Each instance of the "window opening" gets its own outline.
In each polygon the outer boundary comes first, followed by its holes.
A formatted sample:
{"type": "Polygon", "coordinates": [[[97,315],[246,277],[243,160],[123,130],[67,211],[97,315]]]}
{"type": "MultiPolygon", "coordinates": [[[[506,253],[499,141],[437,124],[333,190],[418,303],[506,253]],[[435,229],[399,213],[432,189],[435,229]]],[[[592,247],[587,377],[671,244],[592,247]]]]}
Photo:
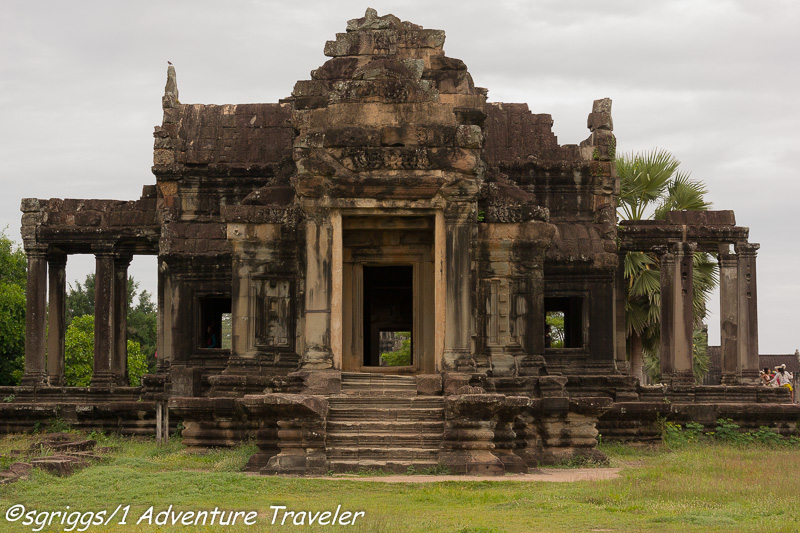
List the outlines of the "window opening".
{"type": "Polygon", "coordinates": [[[231,335],[232,335],[232,313],[223,313],[221,317],[221,335],[220,339],[221,343],[221,348],[226,349],[231,349],[232,345],[231,335]]]}
{"type": "Polygon", "coordinates": [[[583,298],[578,296],[570,297],[545,297],[545,348],[559,349],[564,348],[582,348],[584,344],[583,298]]]}
{"type": "Polygon", "coordinates": [[[200,347],[209,349],[230,348],[230,329],[231,299],[226,297],[206,297],[200,299],[200,347]],[[227,330],[222,327],[227,321],[227,330]],[[227,320],[223,319],[226,314],[227,320]]]}

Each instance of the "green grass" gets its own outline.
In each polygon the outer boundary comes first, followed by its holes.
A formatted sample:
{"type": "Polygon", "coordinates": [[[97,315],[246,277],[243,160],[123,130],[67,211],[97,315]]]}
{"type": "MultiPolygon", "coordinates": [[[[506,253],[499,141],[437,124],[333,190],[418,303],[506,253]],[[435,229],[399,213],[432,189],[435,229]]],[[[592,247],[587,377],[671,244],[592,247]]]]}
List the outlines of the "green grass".
{"type": "MultiPolygon", "coordinates": [[[[614,466],[623,468],[620,479],[573,483],[515,482],[449,482],[398,484],[337,478],[313,479],[252,476],[238,472],[254,449],[251,445],[199,455],[187,452],[177,441],[158,449],[151,440],[133,440],[102,437],[100,445],[117,446],[107,460],[63,479],[36,470],[30,480],[0,487],[0,531],[32,531],[32,527],[6,522],[5,513],[13,504],[23,504],[28,509],[55,511],[65,509],[111,513],[118,504],[130,505],[128,525],[88,531],[313,531],[426,532],[430,531],[469,532],[584,531],[800,531],[796,496],[800,491],[800,477],[793,471],[800,458],[800,449],[793,446],[728,445],[711,442],[692,443],[676,448],[638,449],[616,445],[602,446],[614,466]],[[158,513],[171,505],[177,510],[196,511],[212,509],[258,511],[257,527],[136,527],[131,524],[152,505],[158,513]],[[344,510],[366,512],[355,526],[270,527],[271,505],[285,505],[290,511],[334,511],[339,504],[344,510]],[[776,471],[789,472],[781,477],[776,471]]],[[[15,436],[0,440],[0,454],[23,447],[26,438],[15,436]]]]}

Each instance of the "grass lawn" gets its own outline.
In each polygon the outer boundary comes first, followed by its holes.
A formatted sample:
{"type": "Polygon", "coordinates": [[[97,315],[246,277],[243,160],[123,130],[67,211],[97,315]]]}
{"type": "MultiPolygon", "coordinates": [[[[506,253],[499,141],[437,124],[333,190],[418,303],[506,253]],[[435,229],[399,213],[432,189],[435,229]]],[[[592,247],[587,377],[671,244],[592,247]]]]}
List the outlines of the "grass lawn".
{"type": "MultiPolygon", "coordinates": [[[[119,506],[123,506],[108,526],[90,526],[87,531],[331,531],[408,532],[661,531],[800,531],[800,513],[798,509],[800,446],[725,445],[706,442],[686,444],[676,448],[641,450],[620,446],[604,446],[613,466],[624,467],[619,479],[563,483],[496,481],[488,482],[383,483],[336,478],[310,479],[253,476],[238,472],[255,448],[251,446],[199,455],[187,453],[177,441],[158,449],[152,441],[101,437],[101,444],[119,447],[105,461],[62,479],[36,470],[29,480],[0,486],[0,531],[64,531],[68,525],[42,527],[7,521],[7,512],[20,503],[27,511],[55,511],[84,513],[106,511],[105,519],[119,506]],[[254,526],[148,526],[135,523],[153,506],[152,519],[171,505],[174,511],[258,511],[254,526]],[[271,524],[274,512],[269,506],[285,506],[289,511],[334,512],[340,504],[342,511],[365,512],[352,526],[292,526],[292,516],[280,527],[281,511],[276,524],[271,524]],[[126,525],[115,525],[124,512],[128,505],[126,525]]],[[[29,446],[31,436],[13,436],[0,440],[0,455],[29,446]]],[[[85,528],[78,524],[73,531],[85,528]]]]}

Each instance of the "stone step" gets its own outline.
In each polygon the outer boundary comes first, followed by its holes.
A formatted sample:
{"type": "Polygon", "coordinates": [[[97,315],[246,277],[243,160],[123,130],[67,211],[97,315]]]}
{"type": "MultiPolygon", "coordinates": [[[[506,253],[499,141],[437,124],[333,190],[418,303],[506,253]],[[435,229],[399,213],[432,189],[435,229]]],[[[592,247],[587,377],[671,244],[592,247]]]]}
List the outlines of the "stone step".
{"type": "Polygon", "coordinates": [[[351,446],[327,446],[327,456],[330,461],[343,459],[358,460],[388,461],[399,460],[413,460],[422,459],[432,461],[438,459],[439,447],[373,447],[351,446]]]}
{"type": "Polygon", "coordinates": [[[417,392],[416,379],[412,376],[387,375],[375,373],[342,373],[342,390],[343,394],[362,396],[381,395],[391,395],[416,396],[417,392]]]}
{"type": "Polygon", "coordinates": [[[331,396],[328,400],[329,407],[333,410],[339,408],[373,408],[396,409],[444,409],[444,400],[440,397],[417,397],[411,398],[400,396],[372,396],[368,397],[348,396],[336,395],[338,396],[331,396]]]}
{"type": "Polygon", "coordinates": [[[403,384],[411,384],[416,386],[416,378],[413,376],[403,376],[395,374],[372,373],[364,372],[343,372],[341,376],[343,384],[348,383],[348,384],[370,382],[379,382],[403,384]]]}
{"type": "Polygon", "coordinates": [[[357,389],[372,390],[403,390],[416,391],[416,382],[401,382],[394,380],[381,380],[358,381],[354,382],[342,381],[342,386],[343,390],[353,390],[357,389]]]}
{"type": "Polygon", "coordinates": [[[407,390],[388,389],[384,390],[376,390],[371,387],[370,388],[358,389],[343,389],[343,392],[349,396],[354,397],[380,397],[384,396],[412,398],[417,396],[417,389],[407,390]]]}
{"type": "Polygon", "coordinates": [[[443,438],[444,426],[444,402],[442,397],[416,397],[416,385],[414,377],[355,374],[351,375],[343,374],[342,395],[330,397],[327,427],[326,448],[331,470],[341,472],[375,469],[402,473],[413,467],[417,470],[435,467],[443,438]]]}
{"type": "Polygon", "coordinates": [[[416,434],[441,434],[444,430],[444,420],[426,421],[418,421],[396,420],[391,421],[381,420],[360,420],[338,421],[329,420],[327,423],[327,432],[333,432],[370,433],[374,432],[389,433],[397,435],[416,434]]]}
{"type": "Polygon", "coordinates": [[[439,448],[443,440],[441,431],[437,433],[399,434],[393,433],[389,434],[380,432],[342,432],[329,430],[326,439],[326,445],[331,448],[340,446],[366,448],[378,448],[382,447],[391,448],[402,447],[439,448]]]}
{"type": "Polygon", "coordinates": [[[330,461],[329,466],[330,470],[336,473],[357,472],[374,470],[387,472],[406,473],[411,469],[418,471],[423,471],[437,466],[438,462],[435,460],[415,459],[411,460],[387,460],[351,459],[338,459],[330,461]]]}
{"type": "Polygon", "coordinates": [[[444,420],[444,415],[443,410],[437,409],[399,409],[393,410],[377,408],[332,408],[329,413],[328,418],[328,422],[361,421],[439,421],[444,420]]]}

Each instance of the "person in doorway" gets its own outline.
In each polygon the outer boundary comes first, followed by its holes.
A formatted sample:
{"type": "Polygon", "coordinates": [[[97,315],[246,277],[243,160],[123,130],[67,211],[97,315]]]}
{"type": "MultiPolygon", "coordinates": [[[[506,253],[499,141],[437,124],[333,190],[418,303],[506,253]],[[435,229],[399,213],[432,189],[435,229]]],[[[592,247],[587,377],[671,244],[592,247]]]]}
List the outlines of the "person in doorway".
{"type": "Polygon", "coordinates": [[[213,325],[209,325],[207,329],[207,333],[206,348],[214,348],[218,347],[217,342],[217,337],[213,325]]]}

